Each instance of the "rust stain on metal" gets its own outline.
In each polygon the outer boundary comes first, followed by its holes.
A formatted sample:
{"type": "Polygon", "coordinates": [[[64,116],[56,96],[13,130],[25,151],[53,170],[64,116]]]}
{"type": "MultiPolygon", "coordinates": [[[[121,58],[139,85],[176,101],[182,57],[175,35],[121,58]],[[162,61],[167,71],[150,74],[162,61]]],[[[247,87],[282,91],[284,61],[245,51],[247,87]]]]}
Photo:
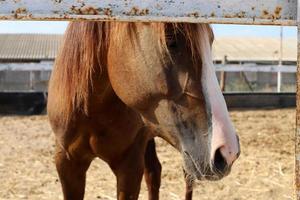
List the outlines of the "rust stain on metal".
{"type": "Polygon", "coordinates": [[[246,16],[246,12],[244,11],[242,11],[238,13],[237,12],[236,17],[240,18],[244,18],[246,16]]]}
{"type": "MultiPolygon", "coordinates": [[[[20,8],[15,9],[17,10],[12,11],[12,15],[13,14],[15,19],[22,19],[24,14],[25,15],[28,13],[26,8],[22,7],[20,8]]],[[[29,15],[31,16],[30,13],[29,15]]]]}
{"type": "Polygon", "coordinates": [[[109,8],[104,8],[103,11],[104,14],[108,16],[112,16],[112,10],[109,8]]]}
{"type": "Polygon", "coordinates": [[[233,17],[229,14],[226,14],[225,13],[224,18],[231,18],[233,17]]]}
{"type": "Polygon", "coordinates": [[[271,13],[267,10],[263,10],[262,13],[261,17],[264,19],[268,19],[273,20],[281,19],[281,16],[282,8],[283,7],[277,6],[274,11],[275,12],[271,13]]]}
{"type": "Polygon", "coordinates": [[[142,9],[140,13],[140,15],[148,15],[149,13],[149,9],[145,8],[147,9],[142,9]]]}
{"type": "Polygon", "coordinates": [[[274,19],[280,19],[281,18],[281,14],[282,8],[283,7],[277,6],[274,12],[274,19]]]}
{"type": "Polygon", "coordinates": [[[6,16],[2,16],[1,18],[0,16],[0,20],[9,20],[10,18],[6,16]]]}
{"type": "Polygon", "coordinates": [[[263,16],[268,16],[269,14],[270,13],[266,10],[263,10],[263,16]]]}
{"type": "Polygon", "coordinates": [[[186,15],[189,17],[199,18],[199,16],[200,16],[198,12],[193,12],[186,15]]]}
{"type": "Polygon", "coordinates": [[[145,8],[144,9],[140,9],[137,7],[132,7],[130,11],[126,12],[123,12],[123,14],[130,16],[141,16],[148,15],[149,13],[149,9],[145,8]]]}
{"type": "Polygon", "coordinates": [[[80,7],[77,7],[73,5],[70,9],[71,11],[71,13],[82,15],[95,15],[99,14],[99,8],[95,8],[91,6],[86,6],[84,5],[80,7]]]}
{"type": "Polygon", "coordinates": [[[246,12],[245,11],[241,11],[238,13],[236,13],[232,15],[228,14],[225,14],[224,17],[227,18],[245,18],[246,16],[246,12]]]}
{"type": "Polygon", "coordinates": [[[27,14],[27,9],[25,8],[19,8],[14,11],[12,12],[15,14],[27,14]]]}

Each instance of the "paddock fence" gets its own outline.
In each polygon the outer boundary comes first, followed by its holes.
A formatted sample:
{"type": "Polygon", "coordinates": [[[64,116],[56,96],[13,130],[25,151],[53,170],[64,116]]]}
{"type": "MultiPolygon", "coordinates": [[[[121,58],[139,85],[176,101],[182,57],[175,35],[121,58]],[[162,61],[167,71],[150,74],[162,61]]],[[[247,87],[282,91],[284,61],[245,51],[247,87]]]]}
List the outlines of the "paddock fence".
{"type": "Polygon", "coordinates": [[[131,21],[136,22],[140,21],[147,22],[178,22],[201,23],[216,23],[239,24],[298,26],[298,56],[297,79],[297,91],[296,95],[297,103],[295,141],[295,199],[300,200],[300,61],[300,0],[270,0],[264,1],[250,0],[246,1],[240,0],[195,0],[191,1],[175,0],[146,0],[148,1],[134,0],[129,1],[123,0],[83,0],[79,1],[67,0],[22,0],[18,1],[4,0],[0,0],[0,20],[88,20],[131,21]]]}

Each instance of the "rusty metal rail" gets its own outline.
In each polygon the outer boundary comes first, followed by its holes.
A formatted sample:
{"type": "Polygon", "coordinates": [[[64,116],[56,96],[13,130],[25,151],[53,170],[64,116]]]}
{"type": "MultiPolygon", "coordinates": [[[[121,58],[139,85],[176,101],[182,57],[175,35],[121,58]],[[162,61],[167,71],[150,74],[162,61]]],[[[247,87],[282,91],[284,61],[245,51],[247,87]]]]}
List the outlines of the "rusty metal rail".
{"type": "Polygon", "coordinates": [[[297,81],[297,108],[296,121],[295,144],[295,199],[300,200],[300,42],[300,0],[209,0],[75,0],[0,0],[0,20],[97,20],[140,21],[187,22],[198,23],[202,22],[207,23],[253,24],[298,26],[298,58],[297,81]]]}
{"type": "Polygon", "coordinates": [[[296,25],[297,13],[297,0],[263,0],[265,1],[254,0],[169,0],[85,0],[0,0],[0,19],[5,20],[108,20],[131,21],[153,21],[176,22],[192,22],[197,23],[201,22],[212,23],[258,24],[283,25],[296,25]]]}

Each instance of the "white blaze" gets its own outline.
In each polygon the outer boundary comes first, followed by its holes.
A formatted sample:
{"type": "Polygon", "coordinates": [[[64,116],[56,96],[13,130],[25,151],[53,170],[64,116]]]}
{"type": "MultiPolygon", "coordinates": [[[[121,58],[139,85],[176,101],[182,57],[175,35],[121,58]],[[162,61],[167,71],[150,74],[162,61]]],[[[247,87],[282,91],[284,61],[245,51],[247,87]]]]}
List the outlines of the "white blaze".
{"type": "Polygon", "coordinates": [[[198,27],[204,30],[200,31],[201,34],[200,41],[202,65],[202,85],[207,106],[210,106],[212,129],[211,146],[211,150],[210,157],[213,161],[215,154],[216,150],[220,148],[221,154],[226,160],[229,165],[233,163],[236,158],[239,151],[239,146],[236,134],[235,129],[230,119],[226,104],[222,93],[215,73],[215,69],[212,60],[211,46],[209,42],[210,40],[208,31],[204,24],[198,27]]]}

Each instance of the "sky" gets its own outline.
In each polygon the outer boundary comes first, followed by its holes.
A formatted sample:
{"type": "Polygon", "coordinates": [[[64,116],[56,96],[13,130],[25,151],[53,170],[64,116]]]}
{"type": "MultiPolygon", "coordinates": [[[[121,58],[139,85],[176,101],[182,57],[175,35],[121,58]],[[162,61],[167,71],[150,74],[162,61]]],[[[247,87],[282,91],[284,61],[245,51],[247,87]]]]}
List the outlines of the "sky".
{"type": "MultiPolygon", "coordinates": [[[[40,33],[45,34],[49,33],[56,34],[63,34],[67,26],[68,22],[61,22],[53,21],[49,22],[49,21],[45,22],[39,21],[0,21],[0,33],[40,33]]],[[[212,25],[216,37],[224,37],[228,36],[235,37],[233,36],[248,37],[246,36],[253,37],[275,37],[280,38],[280,26],[258,26],[250,25],[252,26],[246,25],[226,25],[216,24],[212,25]]],[[[286,38],[297,37],[297,31],[296,27],[283,27],[283,36],[286,38]]]]}

